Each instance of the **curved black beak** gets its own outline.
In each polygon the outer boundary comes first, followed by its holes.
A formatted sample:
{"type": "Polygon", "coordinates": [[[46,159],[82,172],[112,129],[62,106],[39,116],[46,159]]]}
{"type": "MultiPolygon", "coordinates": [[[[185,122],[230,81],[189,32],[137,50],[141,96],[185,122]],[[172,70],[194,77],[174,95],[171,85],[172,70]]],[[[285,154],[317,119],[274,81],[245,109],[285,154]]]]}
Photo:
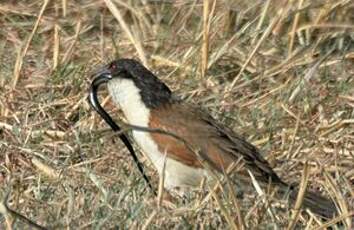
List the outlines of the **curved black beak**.
{"type": "MultiPolygon", "coordinates": [[[[110,73],[107,69],[102,69],[96,74],[94,75],[96,76],[92,82],[90,88],[89,92],[88,101],[91,106],[106,122],[112,129],[113,131],[117,132],[121,130],[121,129],[114,121],[107,112],[103,109],[98,100],[97,93],[98,89],[101,84],[106,83],[112,79],[112,77],[110,73]]],[[[153,188],[148,178],[144,172],[143,167],[139,160],[138,159],[132,146],[127,137],[127,136],[122,133],[118,136],[127,148],[132,156],[134,161],[143,177],[146,182],[150,188],[152,192],[156,195],[156,193],[153,188]]]]}
{"type": "MultiPolygon", "coordinates": [[[[101,74],[94,78],[94,80],[92,81],[89,93],[88,101],[92,108],[106,121],[113,130],[114,131],[118,131],[122,130],[119,127],[113,120],[105,110],[103,109],[98,100],[97,93],[98,89],[101,84],[106,83],[110,80],[111,80],[111,76],[107,74],[101,74]]],[[[124,136],[123,134],[120,136],[124,136]]]]}

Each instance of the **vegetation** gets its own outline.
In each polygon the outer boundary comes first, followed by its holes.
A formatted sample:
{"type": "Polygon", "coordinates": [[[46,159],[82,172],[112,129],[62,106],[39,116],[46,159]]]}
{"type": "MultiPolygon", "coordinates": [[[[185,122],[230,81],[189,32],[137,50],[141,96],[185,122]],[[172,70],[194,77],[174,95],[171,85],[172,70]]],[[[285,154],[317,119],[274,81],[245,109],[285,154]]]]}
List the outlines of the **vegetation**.
{"type": "MultiPolygon", "coordinates": [[[[0,8],[0,195],[1,201],[0,229],[28,229],[34,226],[28,220],[51,229],[107,228],[178,229],[230,228],[241,229],[324,229],[329,226],[344,229],[353,228],[354,192],[354,2],[349,0],[301,0],[297,1],[275,0],[228,1],[200,0],[179,1],[147,0],[122,1],[118,0],[56,1],[2,1],[0,8]],[[127,151],[100,117],[89,107],[86,99],[92,72],[100,66],[118,57],[137,58],[187,101],[201,105],[211,112],[213,116],[244,136],[260,148],[281,178],[290,183],[298,184],[308,175],[308,188],[333,199],[338,205],[340,212],[337,218],[325,221],[308,212],[297,213],[293,209],[279,205],[279,200],[272,198],[270,190],[259,196],[256,191],[242,197],[229,193],[216,193],[209,189],[193,192],[169,205],[159,205],[154,195],[150,193],[127,151]]],[[[104,107],[117,119],[122,117],[103,89],[104,107]]],[[[156,172],[145,157],[139,154],[156,189],[159,183],[156,172]]]]}

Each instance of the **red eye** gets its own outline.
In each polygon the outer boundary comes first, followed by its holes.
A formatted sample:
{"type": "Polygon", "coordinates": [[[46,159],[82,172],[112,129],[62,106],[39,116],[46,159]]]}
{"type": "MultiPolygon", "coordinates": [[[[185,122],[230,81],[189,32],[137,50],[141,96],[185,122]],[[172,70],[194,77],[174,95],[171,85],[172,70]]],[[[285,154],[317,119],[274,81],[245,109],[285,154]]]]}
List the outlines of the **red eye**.
{"type": "Polygon", "coordinates": [[[109,68],[111,69],[109,70],[116,70],[117,67],[115,63],[112,63],[109,68]]]}

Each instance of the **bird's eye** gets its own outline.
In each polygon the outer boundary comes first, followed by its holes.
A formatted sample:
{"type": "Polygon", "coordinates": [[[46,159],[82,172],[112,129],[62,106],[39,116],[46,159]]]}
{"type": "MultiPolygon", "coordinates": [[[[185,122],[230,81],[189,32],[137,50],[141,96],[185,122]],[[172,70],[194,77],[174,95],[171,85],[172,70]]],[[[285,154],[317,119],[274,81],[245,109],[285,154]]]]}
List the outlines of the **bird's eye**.
{"type": "Polygon", "coordinates": [[[112,65],[111,63],[109,67],[111,71],[114,70],[118,69],[117,68],[117,65],[114,63],[112,63],[112,65]]]}

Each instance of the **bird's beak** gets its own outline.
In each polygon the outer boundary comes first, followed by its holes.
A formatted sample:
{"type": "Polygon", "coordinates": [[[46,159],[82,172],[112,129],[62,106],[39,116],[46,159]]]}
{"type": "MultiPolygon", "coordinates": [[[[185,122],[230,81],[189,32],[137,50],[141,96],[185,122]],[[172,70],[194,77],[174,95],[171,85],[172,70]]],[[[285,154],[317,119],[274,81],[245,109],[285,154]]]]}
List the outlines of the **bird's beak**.
{"type": "Polygon", "coordinates": [[[96,88],[96,90],[98,89],[99,85],[103,84],[101,83],[106,83],[110,80],[112,79],[111,71],[105,66],[101,68],[93,74],[94,79],[92,83],[91,88],[96,88]]]}
{"type": "Polygon", "coordinates": [[[88,101],[92,108],[109,124],[114,131],[118,131],[120,129],[115,123],[112,119],[102,107],[99,102],[98,99],[97,95],[98,89],[101,84],[106,83],[112,79],[111,73],[107,67],[103,67],[95,73],[93,74],[94,78],[91,84],[89,91],[88,101]]]}

